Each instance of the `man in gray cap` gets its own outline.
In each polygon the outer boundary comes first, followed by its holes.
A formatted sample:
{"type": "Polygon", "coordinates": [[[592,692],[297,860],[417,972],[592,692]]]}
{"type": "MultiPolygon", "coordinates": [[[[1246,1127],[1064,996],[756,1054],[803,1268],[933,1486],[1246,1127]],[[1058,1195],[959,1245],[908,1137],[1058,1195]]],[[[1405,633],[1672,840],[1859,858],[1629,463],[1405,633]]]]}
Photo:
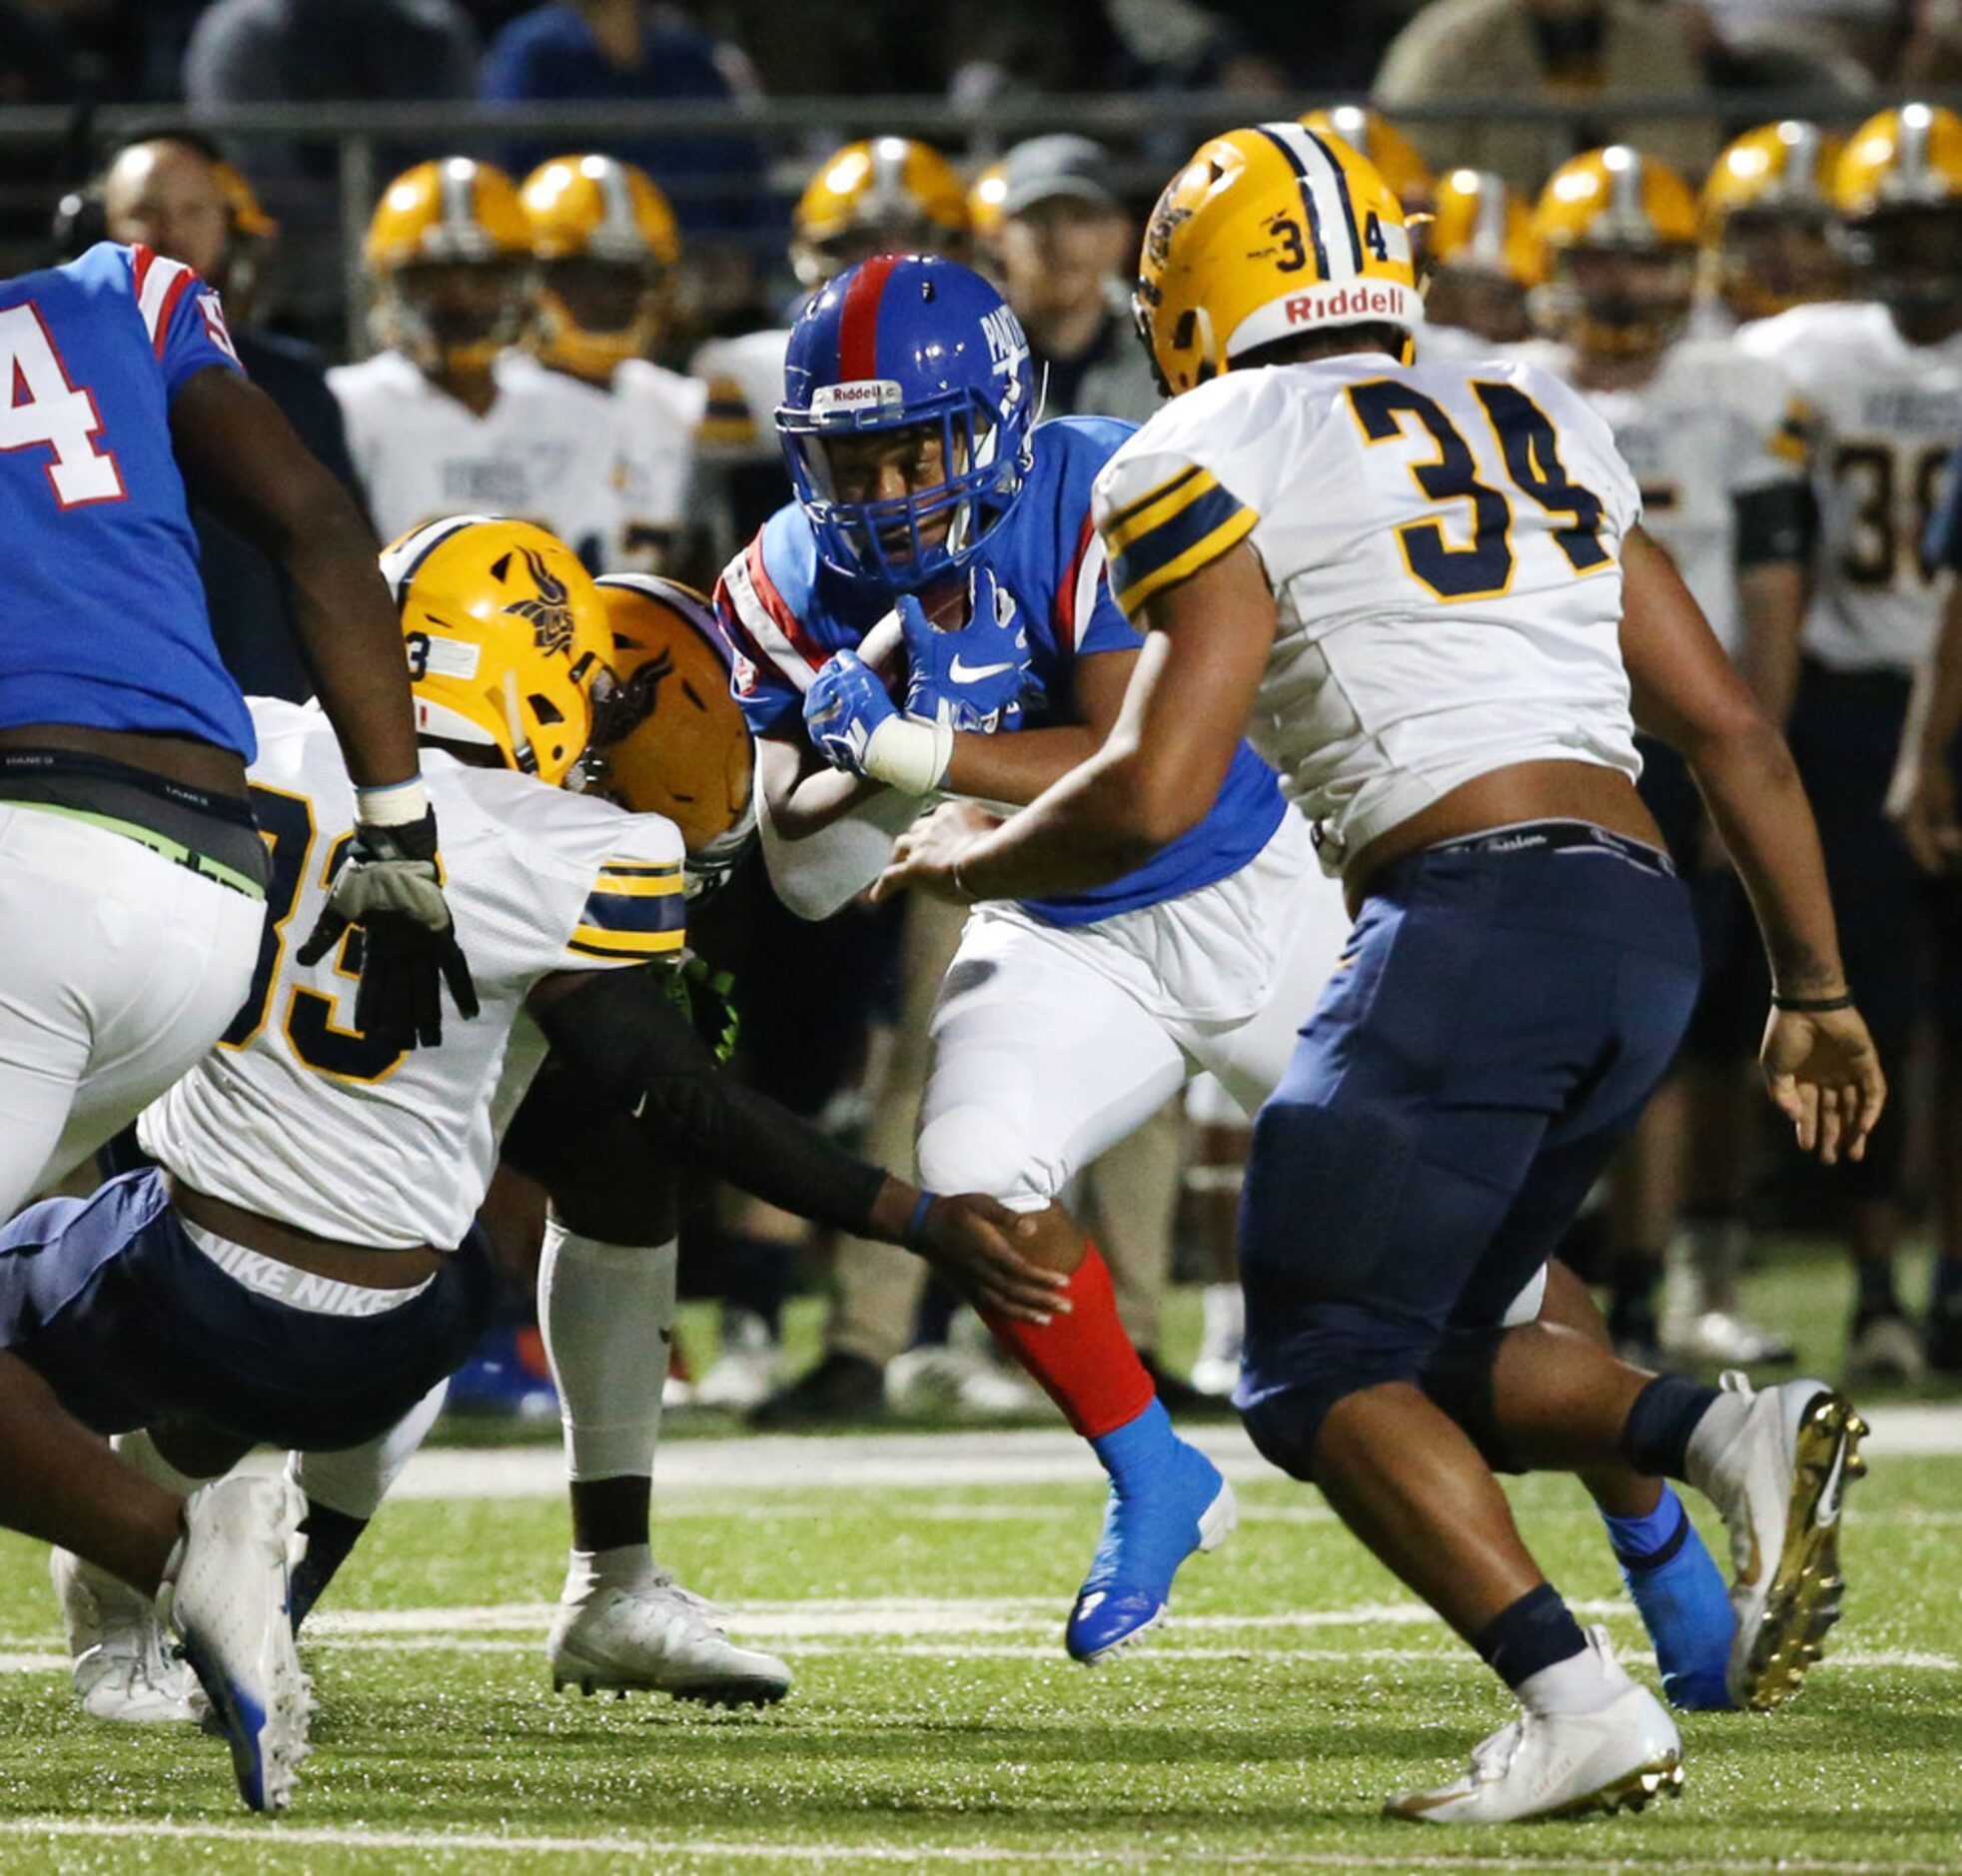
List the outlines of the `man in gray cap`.
{"type": "Polygon", "coordinates": [[[1161,403],[1148,356],[1133,334],[1125,292],[1136,261],[1133,223],[1110,181],[1110,155],[1100,144],[1072,134],[1048,134],[1016,144],[1003,159],[1000,227],[990,242],[1004,292],[1031,343],[1044,416],[1097,415],[1143,423],[1161,403]]]}

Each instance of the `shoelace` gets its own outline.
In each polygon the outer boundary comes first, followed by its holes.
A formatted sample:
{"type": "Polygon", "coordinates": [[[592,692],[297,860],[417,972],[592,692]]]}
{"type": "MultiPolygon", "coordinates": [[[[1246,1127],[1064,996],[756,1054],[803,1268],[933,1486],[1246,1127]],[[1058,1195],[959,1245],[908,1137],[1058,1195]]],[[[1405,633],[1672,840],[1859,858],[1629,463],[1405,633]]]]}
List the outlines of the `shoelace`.
{"type": "Polygon", "coordinates": [[[729,1619],[729,1612],[678,1582],[672,1571],[657,1566],[650,1579],[651,1586],[664,1591],[686,1610],[725,1638],[721,1625],[729,1619]]]}
{"type": "Polygon", "coordinates": [[[1472,1769],[1474,1782],[1480,1784],[1493,1783],[1503,1778],[1525,1737],[1526,1716],[1514,1720],[1475,1746],[1472,1754],[1472,1769]]]}

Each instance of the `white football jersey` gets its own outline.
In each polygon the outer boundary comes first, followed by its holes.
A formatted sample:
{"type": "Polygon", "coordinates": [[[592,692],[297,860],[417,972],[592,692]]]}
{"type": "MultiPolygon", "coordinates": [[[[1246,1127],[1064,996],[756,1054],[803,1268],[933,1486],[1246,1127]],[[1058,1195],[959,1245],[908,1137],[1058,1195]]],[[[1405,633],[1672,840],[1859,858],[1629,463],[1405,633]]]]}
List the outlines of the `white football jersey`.
{"type": "Polygon", "coordinates": [[[790,336],[787,329],[767,329],[730,338],[708,341],[690,363],[691,374],[705,385],[705,409],[701,440],[704,448],[735,457],[775,457],[778,449],[773,415],[784,399],[786,355],[790,336]]]}
{"type": "Polygon", "coordinates": [[[1097,478],[1093,501],[1119,603],[1133,616],[1154,591],[1196,571],[1244,537],[1255,547],[1277,600],[1280,621],[1249,735],[1321,828],[1328,871],[1453,788],[1493,769],[1531,760],[1578,759],[1638,775],[1627,680],[1619,652],[1621,539],[1640,516],[1639,494],[1600,418],[1553,377],[1513,361],[1400,366],[1379,354],[1232,373],[1175,399],[1120,450],[1097,478]]]}
{"type": "Polygon", "coordinates": [[[1911,347],[1879,304],[1836,303],[1800,307],[1739,329],[1736,344],[1779,367],[1811,408],[1816,422],[1811,477],[1820,516],[1804,642],[1806,651],[1831,668],[1913,668],[1929,645],[1941,612],[1940,573],[1922,557],[1928,521],[1939,508],[1946,463],[1962,433],[1962,336],[1931,347],[1911,347]]]}
{"type": "MultiPolygon", "coordinates": [[[[1740,634],[1735,498],[1760,489],[1802,483],[1807,456],[1808,412],[1777,368],[1723,339],[1686,339],[1667,348],[1647,383],[1631,389],[1604,390],[1575,386],[1576,392],[1602,416],[1640,491],[1643,529],[1667,551],[1726,651],[1736,656],[1740,634]]],[[[1535,343],[1515,355],[1572,383],[1572,355],[1564,346],[1535,343]]]]}
{"type": "Polygon", "coordinates": [[[635,358],[618,366],[611,383],[622,426],[622,532],[604,570],[664,571],[669,566],[677,537],[688,519],[697,434],[706,408],[708,387],[700,381],[635,358]]]}
{"type": "Polygon", "coordinates": [[[497,399],[481,418],[433,384],[407,357],[385,351],[359,364],[332,369],[327,376],[343,412],[352,456],[378,531],[385,542],[438,517],[461,512],[504,515],[534,521],[568,542],[591,569],[605,572],[618,561],[627,518],[625,499],[629,471],[619,408],[608,393],[541,366],[523,353],[505,353],[494,366],[497,399]]]}
{"type": "MultiPolygon", "coordinates": [[[[144,1149],[199,1191],[347,1245],[388,1248],[460,1245],[484,1197],[497,1157],[491,1107],[523,1001],[537,980],[553,972],[603,970],[671,956],[684,944],[683,841],[670,821],[546,786],[532,777],[467,765],[438,750],[424,752],[424,772],[442,831],[447,896],[483,1005],[469,1022],[447,1007],[442,1047],[393,1053],[351,1030],[356,985],[347,941],[310,967],[295,954],[324,907],[330,878],[353,838],[353,792],[332,729],[319,708],[257,698],[250,703],[260,751],[248,778],[274,868],[260,968],[247,1002],[219,1047],[140,1118],[144,1149]]],[[[507,1084],[502,1117],[516,1104],[507,1084]]]]}

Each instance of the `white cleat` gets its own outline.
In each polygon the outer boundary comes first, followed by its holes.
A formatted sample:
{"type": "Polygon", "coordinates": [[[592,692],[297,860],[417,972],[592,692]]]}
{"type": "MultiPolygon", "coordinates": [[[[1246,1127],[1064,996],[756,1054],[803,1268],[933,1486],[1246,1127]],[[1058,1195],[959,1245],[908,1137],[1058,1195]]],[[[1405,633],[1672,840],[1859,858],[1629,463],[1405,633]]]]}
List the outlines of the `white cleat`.
{"type": "Polygon", "coordinates": [[[1796,1357],[1792,1342],[1731,1312],[1713,1309],[1685,1316],[1664,1313],[1659,1341],[1664,1355],[1679,1361],[1744,1366],[1778,1366],[1791,1363],[1796,1357]]]}
{"type": "Polygon", "coordinates": [[[561,1601],[550,1630],[546,1649],[554,1692],[574,1684],[587,1696],[600,1689],[666,1692],[675,1698],[728,1707],[773,1705],[788,1693],[792,1678],[789,1668],[774,1655],[733,1645],[708,1602],[677,1583],[668,1571],[658,1570],[637,1584],[596,1584],[561,1601]]]}
{"type": "Polygon", "coordinates": [[[1203,1292],[1203,1330],[1201,1344],[1188,1377],[1192,1389],[1209,1397],[1228,1398],[1238,1383],[1244,1339],[1244,1297],[1237,1283],[1208,1285],[1203,1292]]]}
{"type": "Polygon", "coordinates": [[[1926,1378],[1927,1363],[1923,1336],[1916,1326],[1900,1315],[1878,1315],[1867,1322],[1851,1339],[1846,1358],[1846,1374],[1853,1382],[1917,1383],[1926,1378]]]}
{"type": "Polygon", "coordinates": [[[1735,1705],[1765,1711],[1795,1695],[1841,1610],[1843,1582],[1838,1570],[1837,1541],[1844,1488],[1867,1469],[1858,1447],[1868,1428],[1849,1401],[1819,1380],[1798,1380],[1754,1394],[1743,1376],[1732,1371],[1721,1379],[1729,1400],[1717,1403],[1691,1439],[1694,1480],[1721,1512],[1730,1534],[1734,1577],[1730,1598],[1738,1620],[1726,1677],[1735,1705]]]}
{"type": "Polygon", "coordinates": [[[281,1476],[233,1476],[198,1489],[185,1504],[186,1535],[157,1601],[211,1703],[213,1722],[230,1744],[238,1787],[247,1806],[258,1811],[282,1811],[290,1804],[300,1765],[308,1753],[308,1731],[314,1704],[310,1681],[300,1666],[289,1614],[289,1573],[304,1555],[306,1539],[298,1527],[306,1511],[306,1497],[290,1478],[281,1476]]]}
{"type": "Polygon", "coordinates": [[[194,1674],[167,1635],[154,1601],[111,1574],[63,1548],[50,1552],[50,1571],[72,1660],[73,1686],[86,1712],[99,1719],[132,1723],[200,1723],[210,1708],[194,1674]]]}
{"type": "Polygon", "coordinates": [[[983,1418],[1035,1411],[1042,1404],[1042,1398],[1019,1374],[1006,1370],[985,1354],[952,1346],[911,1349],[887,1364],[884,1386],[887,1406],[900,1413],[945,1413],[983,1418]]]}
{"type": "Polygon", "coordinates": [[[731,1309],[724,1314],[718,1357],[694,1386],[693,1406],[741,1410],[759,1404],[772,1393],[782,1354],[780,1342],[773,1338],[765,1319],[751,1312],[731,1309]]]}
{"type": "MultiPolygon", "coordinates": [[[[1642,1810],[1653,1796],[1678,1796],[1682,1778],[1680,1735],[1667,1712],[1647,1689],[1631,1681],[1609,1705],[1592,1713],[1544,1715],[1526,1711],[1474,1748],[1467,1771],[1449,1786],[1394,1796],[1384,1806],[1387,1817],[1430,1823],[1500,1823],[1597,1811],[1642,1810]]],[[[1605,1655],[1605,1636],[1596,1628],[1591,1644],[1605,1655]]]]}

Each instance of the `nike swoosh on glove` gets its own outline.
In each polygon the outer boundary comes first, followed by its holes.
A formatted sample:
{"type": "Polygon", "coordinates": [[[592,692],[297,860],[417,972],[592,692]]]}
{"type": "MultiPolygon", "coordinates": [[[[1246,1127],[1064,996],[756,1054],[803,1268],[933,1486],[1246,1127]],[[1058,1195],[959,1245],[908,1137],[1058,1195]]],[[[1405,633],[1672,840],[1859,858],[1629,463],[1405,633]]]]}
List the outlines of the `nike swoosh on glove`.
{"type": "Polygon", "coordinates": [[[1026,709],[1042,696],[1042,686],[1030,667],[1027,629],[1013,595],[986,566],[975,566],[969,581],[969,623],[947,631],[936,628],[915,595],[902,595],[896,604],[908,660],[909,679],[906,707],[909,714],[940,722],[955,730],[984,732],[1019,728],[1026,709]]]}
{"type": "Polygon", "coordinates": [[[302,965],[311,965],[327,954],[353,925],[361,932],[360,972],[354,1026],[365,1037],[403,1049],[442,1044],[442,985],[448,983],[460,1013],[468,1019],[479,1015],[479,997],[442,886],[435,812],[430,808],[417,820],[387,827],[359,822],[349,857],[336,874],[327,906],[296,956],[302,965]]]}

